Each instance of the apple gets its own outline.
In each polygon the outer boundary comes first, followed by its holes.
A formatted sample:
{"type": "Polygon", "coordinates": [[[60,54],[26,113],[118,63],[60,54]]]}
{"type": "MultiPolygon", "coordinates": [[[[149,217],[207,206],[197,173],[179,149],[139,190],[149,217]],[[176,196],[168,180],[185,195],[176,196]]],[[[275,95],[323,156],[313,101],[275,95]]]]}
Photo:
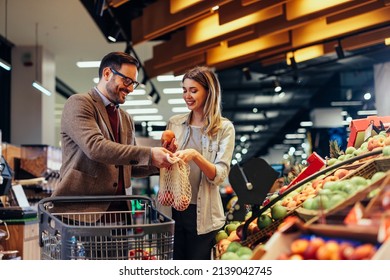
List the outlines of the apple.
{"type": "Polygon", "coordinates": [[[217,244],[217,249],[220,254],[223,254],[224,253],[231,242],[231,241],[227,239],[224,239],[220,240],[217,244]]]}
{"type": "Polygon", "coordinates": [[[162,134],[161,139],[161,143],[163,146],[165,142],[168,146],[175,137],[175,136],[174,132],[171,130],[165,130],[162,134]]]}
{"type": "Polygon", "coordinates": [[[188,208],[189,204],[190,204],[190,200],[188,196],[186,195],[180,195],[178,199],[174,201],[173,205],[172,205],[175,209],[179,211],[183,211],[188,208]]]}
{"type": "Polygon", "coordinates": [[[382,171],[377,171],[379,172],[374,173],[372,177],[371,178],[371,182],[373,183],[377,181],[383,177],[386,173],[382,171]]]}
{"type": "Polygon", "coordinates": [[[232,231],[236,230],[240,224],[239,223],[231,222],[230,223],[226,225],[224,229],[228,235],[230,235],[232,231]]]}
{"type": "Polygon", "coordinates": [[[367,181],[364,177],[360,176],[355,176],[351,178],[349,179],[351,180],[349,180],[351,184],[356,185],[363,185],[363,186],[367,185],[367,181]]]}
{"type": "Polygon", "coordinates": [[[323,181],[323,185],[324,187],[327,182],[331,182],[338,181],[339,179],[338,177],[333,175],[330,175],[326,177],[323,181]]]}
{"type": "Polygon", "coordinates": [[[389,146],[390,144],[390,136],[387,136],[384,143],[386,145],[384,146],[389,146]]]}
{"type": "Polygon", "coordinates": [[[345,154],[353,154],[356,150],[357,149],[353,146],[348,146],[350,147],[347,147],[346,151],[345,149],[345,154]]]}
{"type": "Polygon", "coordinates": [[[237,241],[232,241],[228,246],[226,250],[226,252],[235,252],[240,248],[243,246],[237,241]]]}
{"type": "Polygon", "coordinates": [[[329,208],[335,207],[334,206],[339,204],[344,201],[345,201],[345,197],[339,194],[335,194],[331,196],[329,200],[329,208]]]}
{"type": "Polygon", "coordinates": [[[313,210],[313,198],[308,198],[303,202],[302,206],[304,209],[313,210]]]}
{"type": "Polygon", "coordinates": [[[335,158],[331,158],[327,160],[327,166],[329,166],[334,165],[337,161],[338,159],[335,158]]]}
{"type": "Polygon", "coordinates": [[[283,218],[287,216],[287,211],[286,207],[285,207],[281,205],[274,205],[271,210],[271,215],[274,220],[284,219],[283,218]]]}
{"type": "Polygon", "coordinates": [[[354,252],[354,247],[351,243],[347,242],[341,242],[339,246],[340,254],[340,259],[345,260],[350,260],[354,252]]]}
{"type": "Polygon", "coordinates": [[[390,156],[390,146],[385,146],[382,151],[383,156],[390,156]]]}
{"type": "Polygon", "coordinates": [[[303,257],[307,260],[317,259],[316,258],[316,254],[318,249],[325,244],[325,242],[322,238],[318,237],[313,237],[310,241],[306,249],[303,254],[303,257]]]}
{"type": "Polygon", "coordinates": [[[368,143],[367,147],[368,151],[371,151],[375,149],[376,148],[385,146],[385,137],[378,135],[377,135],[373,137],[368,141],[368,143]]]}
{"type": "Polygon", "coordinates": [[[306,250],[309,245],[309,240],[305,239],[297,239],[293,241],[290,246],[290,250],[292,254],[298,254],[302,255],[306,250]]]}
{"type": "Polygon", "coordinates": [[[355,248],[354,252],[351,254],[350,259],[353,260],[367,260],[372,258],[376,251],[376,249],[374,245],[367,243],[365,244],[363,244],[356,247],[355,248]]]}
{"type": "Polygon", "coordinates": [[[342,168],[340,168],[336,170],[333,175],[337,177],[339,178],[337,179],[341,179],[346,176],[349,172],[349,170],[342,168]]]}
{"type": "Polygon", "coordinates": [[[266,214],[261,214],[259,218],[258,216],[257,222],[257,226],[258,224],[259,229],[262,229],[267,227],[272,224],[273,221],[272,220],[270,216],[266,214]]]}
{"type": "Polygon", "coordinates": [[[235,230],[233,230],[229,235],[227,239],[231,241],[232,242],[236,241],[240,241],[240,237],[237,235],[237,231],[235,230]]]}
{"type": "Polygon", "coordinates": [[[128,259],[131,260],[149,260],[149,253],[146,251],[142,249],[130,249],[128,253],[128,259]]]}
{"type": "Polygon", "coordinates": [[[171,206],[174,201],[174,197],[172,192],[167,190],[163,191],[158,193],[158,201],[162,204],[160,205],[167,206],[171,206]]]}
{"type": "Polygon", "coordinates": [[[339,245],[336,241],[332,240],[329,240],[323,245],[319,247],[316,253],[316,258],[319,260],[340,260],[340,250],[339,245]]]}
{"type": "Polygon", "coordinates": [[[252,255],[252,251],[249,247],[243,246],[242,246],[236,250],[235,253],[240,257],[244,255],[252,255]]]}
{"type": "Polygon", "coordinates": [[[239,259],[239,257],[236,253],[232,252],[226,252],[222,254],[221,259],[222,260],[235,260],[239,259]]]}
{"type": "Polygon", "coordinates": [[[217,243],[220,241],[220,240],[228,238],[228,234],[224,231],[226,230],[221,230],[219,231],[218,231],[215,237],[216,244],[217,243]]]}

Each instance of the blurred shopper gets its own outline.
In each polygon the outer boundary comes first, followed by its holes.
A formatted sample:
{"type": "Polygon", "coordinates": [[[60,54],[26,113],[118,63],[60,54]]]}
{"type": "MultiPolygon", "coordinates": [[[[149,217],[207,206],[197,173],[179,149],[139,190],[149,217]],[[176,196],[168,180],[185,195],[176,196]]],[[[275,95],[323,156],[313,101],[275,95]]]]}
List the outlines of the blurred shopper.
{"type": "Polygon", "coordinates": [[[195,67],[184,75],[182,82],[184,100],[191,112],[171,117],[167,125],[167,129],[172,130],[175,134],[174,144],[168,146],[166,142],[162,145],[176,154],[173,154],[190,164],[190,180],[192,191],[192,197],[189,207],[183,211],[178,211],[172,208],[172,217],[175,221],[174,246],[174,259],[186,260],[201,259],[210,259],[212,248],[215,242],[215,234],[225,225],[225,216],[219,187],[228,176],[235,142],[235,132],[233,124],[221,115],[221,91],[220,84],[215,74],[208,67],[195,67]]]}

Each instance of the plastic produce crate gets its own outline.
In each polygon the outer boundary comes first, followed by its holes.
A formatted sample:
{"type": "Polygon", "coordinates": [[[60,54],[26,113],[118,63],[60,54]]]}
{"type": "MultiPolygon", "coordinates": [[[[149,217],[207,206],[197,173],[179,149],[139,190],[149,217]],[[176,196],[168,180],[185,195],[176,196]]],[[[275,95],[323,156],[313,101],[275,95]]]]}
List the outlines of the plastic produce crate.
{"type": "Polygon", "coordinates": [[[141,196],[100,196],[98,197],[61,197],[45,198],[38,203],[39,228],[40,233],[39,242],[41,249],[41,259],[50,260],[153,260],[168,260],[173,258],[174,226],[174,221],[157,210],[153,202],[149,197],[141,196]],[[59,211],[55,209],[71,208],[77,204],[85,205],[85,209],[99,204],[124,202],[128,205],[130,210],[126,211],[87,212],[59,211]]]}

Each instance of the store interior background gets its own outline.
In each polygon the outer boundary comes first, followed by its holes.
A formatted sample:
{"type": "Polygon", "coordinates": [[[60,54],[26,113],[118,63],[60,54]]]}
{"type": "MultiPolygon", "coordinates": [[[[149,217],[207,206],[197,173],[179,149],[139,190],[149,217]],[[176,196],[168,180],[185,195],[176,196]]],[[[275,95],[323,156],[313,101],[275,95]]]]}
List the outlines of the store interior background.
{"type": "MultiPolygon", "coordinates": [[[[180,81],[160,82],[155,76],[162,74],[181,74],[189,67],[209,61],[211,49],[231,45],[224,53],[228,55],[233,53],[234,44],[246,44],[263,34],[272,34],[274,42],[287,39],[287,43],[276,43],[271,49],[259,50],[210,65],[216,70],[223,90],[223,114],[234,122],[236,130],[236,145],[233,164],[245,161],[253,157],[263,157],[270,163],[280,163],[284,157],[292,156],[298,161],[305,160],[311,151],[315,151],[323,157],[329,156],[329,140],[339,138],[345,149],[350,120],[372,115],[390,115],[389,93],[390,62],[390,1],[327,1],[329,6],[311,15],[292,20],[293,24],[286,23],[284,12],[289,5],[309,3],[305,0],[265,1],[251,0],[215,1],[186,1],[191,6],[177,13],[183,16],[165,14],[163,20],[156,14],[156,21],[167,23],[172,18],[172,24],[158,34],[131,45],[144,66],[140,71],[140,81],[147,77],[144,95],[129,95],[129,102],[153,99],[150,106],[122,106],[136,118],[144,116],[147,108],[156,111],[162,121],[179,112],[186,111],[184,103],[173,104],[181,99],[181,94],[164,94],[164,88],[180,88],[180,81]],[[193,23],[215,13],[221,13],[220,19],[235,20],[256,11],[256,6],[259,10],[268,7],[270,13],[284,7],[280,16],[269,16],[266,30],[261,29],[255,24],[239,28],[196,45],[180,58],[172,57],[161,51],[155,55],[157,45],[165,43],[175,47],[175,42],[193,23]],[[349,18],[358,17],[367,19],[368,23],[337,34],[294,48],[292,37],[299,28],[313,24],[322,18],[337,24],[349,18]],[[324,54],[288,65],[285,54],[293,50],[297,60],[303,46],[310,47],[321,45],[324,54]],[[277,81],[283,87],[280,92],[273,91],[277,81]],[[211,12],[209,8],[220,4],[220,11],[211,12]],[[300,124],[307,121],[313,122],[311,128],[300,124]],[[370,99],[364,99],[368,92],[372,95],[370,99]],[[159,63],[168,66],[158,68],[159,63]],[[384,78],[378,81],[379,74],[384,78]]],[[[3,141],[16,145],[31,144],[43,144],[59,146],[59,127],[62,108],[67,96],[75,93],[86,92],[94,85],[93,78],[97,77],[98,68],[77,68],[76,61],[100,60],[107,52],[130,50],[125,37],[131,36],[131,28],[146,29],[145,24],[158,24],[146,18],[144,24],[140,19],[160,1],[120,0],[106,1],[80,0],[0,0],[0,11],[1,59],[9,62],[12,66],[11,72],[0,68],[1,96],[1,128],[3,132],[3,141]],[[35,78],[56,94],[45,96],[30,85],[35,78]],[[115,43],[106,38],[112,30],[118,34],[118,29],[124,28],[115,43]]],[[[159,119],[157,123],[137,121],[137,133],[148,144],[159,144],[158,139],[165,126],[159,119]]],[[[326,34],[325,30],[318,30],[313,33],[326,34]]],[[[250,48],[248,44],[239,49],[250,48]]],[[[179,1],[165,1],[173,4],[179,1]]]]}

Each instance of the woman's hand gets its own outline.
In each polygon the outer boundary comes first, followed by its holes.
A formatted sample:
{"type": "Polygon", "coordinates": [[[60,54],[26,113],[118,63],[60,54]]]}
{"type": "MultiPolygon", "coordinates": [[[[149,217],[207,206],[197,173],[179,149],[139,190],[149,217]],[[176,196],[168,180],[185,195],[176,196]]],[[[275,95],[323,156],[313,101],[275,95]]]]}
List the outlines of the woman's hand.
{"type": "Polygon", "coordinates": [[[168,150],[173,153],[177,151],[178,147],[178,142],[177,144],[176,138],[173,138],[170,143],[166,141],[165,140],[162,144],[162,147],[166,148],[168,150]]]}
{"type": "Polygon", "coordinates": [[[175,156],[181,159],[186,163],[188,163],[190,161],[194,160],[195,157],[199,154],[196,150],[192,149],[184,149],[186,150],[181,150],[176,152],[173,156],[175,156]]]}

